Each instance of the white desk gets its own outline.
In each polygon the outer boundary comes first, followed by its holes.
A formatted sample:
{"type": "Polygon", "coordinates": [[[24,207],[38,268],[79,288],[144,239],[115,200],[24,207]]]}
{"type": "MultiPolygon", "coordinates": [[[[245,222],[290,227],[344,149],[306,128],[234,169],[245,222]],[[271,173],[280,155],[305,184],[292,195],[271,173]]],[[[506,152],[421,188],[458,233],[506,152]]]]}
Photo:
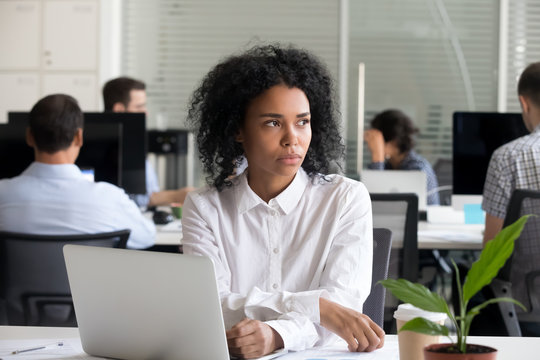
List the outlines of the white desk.
{"type": "Polygon", "coordinates": [[[181,225],[181,220],[177,220],[165,225],[156,225],[156,245],[173,245],[177,246],[181,245],[182,236],[181,225]]]}
{"type": "MultiPolygon", "coordinates": [[[[418,249],[440,249],[469,250],[478,250],[482,249],[483,225],[447,224],[434,224],[421,221],[418,225],[418,249]]],[[[180,219],[166,225],[156,225],[156,245],[180,245],[182,236],[180,219]]],[[[392,248],[398,248],[402,247],[402,243],[395,243],[392,248]]]]}
{"type": "MultiPolygon", "coordinates": [[[[64,356],[55,356],[56,359],[66,358],[75,359],[90,359],[90,356],[85,356],[80,343],[78,328],[31,327],[13,326],[0,326],[0,350],[11,351],[18,348],[22,340],[29,340],[25,345],[36,346],[43,345],[43,340],[53,342],[59,340],[63,340],[71,349],[71,354],[64,356]],[[35,339],[35,343],[30,340],[35,339]]],[[[534,359],[538,358],[540,351],[540,338],[498,337],[469,337],[469,343],[475,343],[490,346],[498,349],[497,360],[534,359]]],[[[348,353],[342,358],[351,359],[387,359],[398,360],[397,335],[386,335],[385,342],[386,351],[381,351],[367,354],[357,353],[348,353]]],[[[295,359],[303,359],[302,353],[293,353],[279,358],[280,360],[295,359]]],[[[37,352],[38,350],[31,355],[31,359],[46,359],[45,352],[41,357],[37,352]]],[[[24,354],[19,354],[12,357],[22,360],[25,358],[24,354]]],[[[312,359],[313,352],[307,351],[305,355],[312,359]]],[[[4,356],[5,352],[0,352],[0,356],[4,356]]],[[[340,357],[331,357],[335,359],[340,359],[340,357]]]]}
{"type": "Polygon", "coordinates": [[[418,225],[418,249],[463,250],[481,250],[483,237],[484,224],[436,224],[420,221],[418,225]]]}

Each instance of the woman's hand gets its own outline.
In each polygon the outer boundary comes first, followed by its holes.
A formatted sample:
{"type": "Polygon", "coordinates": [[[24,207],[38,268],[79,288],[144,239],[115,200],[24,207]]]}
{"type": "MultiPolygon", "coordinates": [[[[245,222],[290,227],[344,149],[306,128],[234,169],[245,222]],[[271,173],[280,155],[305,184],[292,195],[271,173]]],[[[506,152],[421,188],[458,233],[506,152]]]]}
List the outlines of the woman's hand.
{"type": "Polygon", "coordinates": [[[369,129],[364,132],[364,138],[372,156],[372,162],[385,162],[385,144],[383,135],[381,131],[377,129],[369,129]]]}
{"type": "Polygon", "coordinates": [[[333,332],[345,340],[348,344],[349,351],[354,352],[370,352],[383,346],[385,333],[380,327],[367,316],[358,312],[340,305],[324,298],[320,298],[319,302],[320,306],[320,324],[324,327],[333,332]]]}
{"type": "Polygon", "coordinates": [[[276,350],[283,347],[283,341],[280,335],[270,326],[260,321],[246,318],[235,325],[226,332],[227,341],[230,354],[240,358],[247,359],[260,357],[268,354],[276,350]]]}

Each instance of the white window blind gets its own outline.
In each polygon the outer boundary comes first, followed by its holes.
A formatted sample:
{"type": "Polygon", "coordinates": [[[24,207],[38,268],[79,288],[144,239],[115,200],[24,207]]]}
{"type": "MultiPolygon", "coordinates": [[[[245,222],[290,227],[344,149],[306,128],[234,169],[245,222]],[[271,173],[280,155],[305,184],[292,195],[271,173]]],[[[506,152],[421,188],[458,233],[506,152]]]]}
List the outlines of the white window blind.
{"type": "MultiPolygon", "coordinates": [[[[480,111],[496,111],[497,91],[498,41],[498,2],[491,0],[478,0],[473,2],[465,0],[412,0],[406,1],[388,0],[368,1],[350,1],[350,14],[348,110],[348,141],[347,172],[356,172],[356,147],[357,67],[360,62],[365,63],[365,125],[366,129],[376,113],[389,108],[401,109],[409,115],[420,130],[415,149],[433,163],[440,158],[452,158],[452,113],[459,110],[480,111]]],[[[369,151],[364,147],[364,168],[370,160],[369,151]]]]}
{"type": "Polygon", "coordinates": [[[143,80],[147,83],[149,110],[149,127],[184,128],[189,97],[204,75],[223,57],[262,42],[273,42],[290,43],[311,50],[325,61],[336,79],[338,73],[339,33],[339,2],[323,0],[226,0],[160,0],[156,1],[138,0],[124,0],[123,10],[124,28],[122,69],[124,73],[143,80]]]}
{"type": "Polygon", "coordinates": [[[508,32],[507,65],[507,86],[506,90],[507,112],[521,112],[517,94],[517,83],[520,75],[527,65],[531,63],[540,61],[540,2],[537,0],[514,0],[509,1],[508,32]]]}

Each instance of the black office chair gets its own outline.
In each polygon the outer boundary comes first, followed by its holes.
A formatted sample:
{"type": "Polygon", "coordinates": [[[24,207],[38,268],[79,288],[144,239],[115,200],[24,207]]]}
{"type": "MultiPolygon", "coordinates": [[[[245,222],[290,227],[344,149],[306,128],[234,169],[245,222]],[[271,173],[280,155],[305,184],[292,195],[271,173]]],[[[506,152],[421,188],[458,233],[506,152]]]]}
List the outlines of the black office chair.
{"type": "Polygon", "coordinates": [[[500,303],[498,307],[504,322],[507,332],[513,336],[519,336],[518,329],[523,335],[540,336],[540,203],[540,191],[517,189],[512,194],[503,226],[508,226],[516,221],[522,216],[528,214],[538,215],[528,219],[519,238],[515,241],[515,247],[512,256],[501,270],[490,287],[495,296],[511,296],[523,303],[528,310],[526,312],[510,303],[500,303]],[[520,323],[516,323],[516,315],[520,323]]]}
{"type": "Polygon", "coordinates": [[[367,315],[380,326],[383,327],[384,317],[384,308],[386,289],[377,281],[387,279],[391,245],[392,241],[392,233],[390,230],[383,228],[373,228],[373,261],[372,280],[371,291],[363,306],[363,313],[367,315]]]}
{"type": "Polygon", "coordinates": [[[452,159],[447,159],[439,158],[433,166],[434,172],[437,178],[439,187],[435,189],[433,189],[439,193],[440,203],[442,205],[451,205],[452,186],[453,168],[453,164],[452,159]]]}
{"type": "Polygon", "coordinates": [[[392,250],[390,261],[399,263],[398,276],[413,282],[418,281],[418,195],[411,193],[386,193],[384,194],[370,194],[372,203],[373,221],[374,228],[386,228],[391,230],[393,243],[402,243],[401,249],[392,250]]]}
{"type": "MultiPolygon", "coordinates": [[[[418,196],[413,193],[390,193],[378,194],[374,193],[370,194],[372,202],[373,224],[373,228],[388,228],[392,233],[392,242],[395,248],[391,249],[389,264],[388,278],[404,278],[412,282],[418,282],[418,276],[419,257],[418,244],[418,196]]],[[[392,317],[393,310],[397,308],[399,302],[393,295],[389,294],[385,300],[385,313],[384,328],[389,333],[395,333],[395,322],[392,317]]]]}
{"type": "Polygon", "coordinates": [[[113,232],[93,234],[67,235],[39,235],[4,232],[0,232],[0,298],[4,301],[7,324],[12,325],[51,326],[77,326],[70,291],[62,250],[65,244],[77,244],[95,246],[125,248],[131,230],[127,229],[113,232]]]}
{"type": "MultiPolygon", "coordinates": [[[[511,297],[517,299],[527,307],[528,311],[524,312],[512,303],[504,302],[489,305],[473,320],[470,330],[470,335],[487,336],[540,336],[540,266],[538,262],[540,255],[540,217],[530,217],[527,222],[520,236],[516,241],[513,254],[489,285],[471,299],[469,309],[484,301],[496,297],[511,297]]],[[[540,215],[540,192],[536,191],[519,189],[514,191],[510,200],[503,226],[508,226],[525,214],[533,214],[540,215]]],[[[467,268],[460,265],[460,274],[463,278],[467,268]]]]}

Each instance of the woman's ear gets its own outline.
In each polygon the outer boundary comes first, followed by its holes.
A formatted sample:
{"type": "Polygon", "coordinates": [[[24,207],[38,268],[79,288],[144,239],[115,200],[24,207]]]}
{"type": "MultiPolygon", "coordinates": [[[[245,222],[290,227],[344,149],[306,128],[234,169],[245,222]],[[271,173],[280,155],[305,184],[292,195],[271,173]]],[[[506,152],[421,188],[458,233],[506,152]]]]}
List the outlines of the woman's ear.
{"type": "Polygon", "coordinates": [[[244,135],[242,130],[238,130],[238,131],[235,136],[235,141],[241,143],[245,142],[244,141],[244,135]]]}

